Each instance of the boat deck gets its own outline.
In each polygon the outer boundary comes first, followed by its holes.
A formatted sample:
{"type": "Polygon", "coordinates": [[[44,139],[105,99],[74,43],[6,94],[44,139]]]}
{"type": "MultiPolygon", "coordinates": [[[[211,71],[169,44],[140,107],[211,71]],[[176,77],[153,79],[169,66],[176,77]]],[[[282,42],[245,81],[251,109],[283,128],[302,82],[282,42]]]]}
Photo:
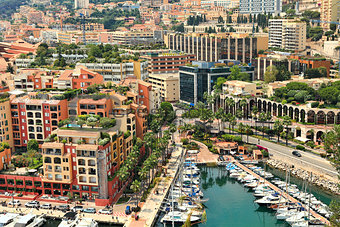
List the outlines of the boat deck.
{"type": "MultiPolygon", "coordinates": [[[[248,173],[255,177],[261,181],[263,181],[271,187],[274,191],[281,192],[283,196],[289,200],[291,202],[296,203],[300,202],[300,201],[291,196],[287,193],[283,191],[279,188],[264,178],[255,173],[242,164],[235,160],[234,164],[236,165],[248,173]]],[[[328,220],[327,219],[316,212],[312,210],[311,209],[311,213],[315,218],[319,219],[328,225],[330,224],[328,220]]],[[[303,205],[302,206],[305,208],[303,205]]]]}

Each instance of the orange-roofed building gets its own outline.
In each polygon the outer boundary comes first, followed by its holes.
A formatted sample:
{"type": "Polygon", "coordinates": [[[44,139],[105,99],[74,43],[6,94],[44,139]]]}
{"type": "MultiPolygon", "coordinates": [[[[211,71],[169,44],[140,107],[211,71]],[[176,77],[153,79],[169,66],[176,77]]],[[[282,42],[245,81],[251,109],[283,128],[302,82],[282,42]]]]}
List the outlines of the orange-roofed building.
{"type": "Polygon", "coordinates": [[[78,101],[78,105],[77,109],[78,111],[78,115],[87,115],[89,114],[98,115],[101,117],[109,117],[109,116],[112,111],[113,104],[112,103],[112,99],[107,98],[103,98],[103,99],[96,100],[92,99],[79,99],[78,101]]]}
{"type": "Polygon", "coordinates": [[[90,86],[96,84],[100,84],[104,83],[103,76],[98,73],[89,70],[84,66],[78,66],[73,70],[65,70],[60,76],[57,80],[57,87],[60,89],[65,89],[69,88],[76,89],[85,89],[90,86]]]}

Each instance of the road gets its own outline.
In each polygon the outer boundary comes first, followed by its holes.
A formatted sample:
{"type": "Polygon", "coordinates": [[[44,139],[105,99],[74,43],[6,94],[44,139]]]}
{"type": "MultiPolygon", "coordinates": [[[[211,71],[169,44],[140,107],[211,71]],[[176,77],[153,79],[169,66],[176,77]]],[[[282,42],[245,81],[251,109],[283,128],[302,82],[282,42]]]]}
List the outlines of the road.
{"type": "MultiPolygon", "coordinates": [[[[277,144],[263,140],[260,140],[260,143],[258,143],[259,139],[255,138],[249,136],[249,142],[251,143],[260,145],[264,147],[268,148],[270,154],[274,155],[275,157],[275,154],[286,156],[297,161],[304,163],[307,165],[315,167],[320,169],[327,173],[332,177],[336,177],[338,174],[335,169],[330,163],[330,162],[325,159],[311,153],[307,152],[300,151],[302,157],[297,157],[293,155],[292,154],[293,149],[277,144]]],[[[243,141],[247,142],[247,136],[243,135],[243,141]]]]}

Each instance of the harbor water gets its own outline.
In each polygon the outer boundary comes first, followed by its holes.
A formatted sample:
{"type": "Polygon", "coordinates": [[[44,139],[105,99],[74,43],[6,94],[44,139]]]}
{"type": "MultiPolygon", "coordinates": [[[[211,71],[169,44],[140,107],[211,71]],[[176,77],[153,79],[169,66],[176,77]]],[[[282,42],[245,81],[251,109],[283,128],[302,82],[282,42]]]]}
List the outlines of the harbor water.
{"type": "MultiPolygon", "coordinates": [[[[246,188],[240,183],[229,177],[224,167],[211,167],[201,166],[201,188],[204,194],[204,197],[210,199],[203,204],[206,206],[207,222],[204,224],[199,224],[195,226],[234,227],[286,227],[290,226],[286,222],[277,220],[275,216],[275,212],[265,207],[261,207],[254,203],[255,198],[250,190],[246,188]]],[[[327,204],[329,204],[332,199],[336,199],[334,196],[323,191],[320,188],[311,186],[311,191],[315,196],[318,199],[327,204]]],[[[267,168],[267,171],[284,180],[285,178],[285,172],[275,169],[267,168]]],[[[304,184],[302,180],[291,176],[291,183],[297,184],[300,189],[304,184]]],[[[163,226],[160,222],[160,217],[156,226],[163,226]]]]}

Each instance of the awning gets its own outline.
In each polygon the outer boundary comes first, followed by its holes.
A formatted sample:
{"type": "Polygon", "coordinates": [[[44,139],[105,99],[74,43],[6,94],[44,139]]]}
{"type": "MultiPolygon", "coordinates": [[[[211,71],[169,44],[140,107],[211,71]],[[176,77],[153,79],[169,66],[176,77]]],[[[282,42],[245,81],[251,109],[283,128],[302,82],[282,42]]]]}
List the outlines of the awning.
{"type": "Polygon", "coordinates": [[[312,140],[310,139],[309,139],[301,137],[296,137],[295,139],[300,141],[303,142],[307,142],[312,140]]]}

